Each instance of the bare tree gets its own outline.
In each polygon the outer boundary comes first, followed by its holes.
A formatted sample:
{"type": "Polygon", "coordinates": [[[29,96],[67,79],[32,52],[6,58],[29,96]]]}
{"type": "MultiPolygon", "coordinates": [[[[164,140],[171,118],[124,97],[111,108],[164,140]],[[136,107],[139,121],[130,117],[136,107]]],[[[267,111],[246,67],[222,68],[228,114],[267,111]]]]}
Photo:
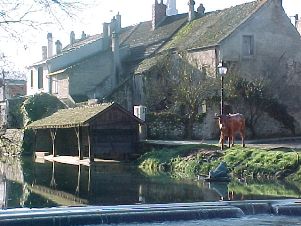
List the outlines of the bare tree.
{"type": "Polygon", "coordinates": [[[88,0],[83,3],[79,0],[0,0],[0,36],[1,40],[0,45],[0,70],[5,71],[8,78],[12,78],[25,79],[24,71],[16,66],[17,63],[15,58],[9,58],[10,50],[7,46],[14,45],[21,45],[26,50],[30,41],[28,39],[35,31],[41,29],[47,25],[54,24],[58,24],[62,27],[61,21],[66,21],[66,17],[72,19],[75,14],[84,7],[88,7],[88,4],[95,0],[88,0]]]}
{"type": "Polygon", "coordinates": [[[76,11],[85,5],[79,1],[75,0],[0,0],[0,32],[2,36],[11,37],[21,39],[22,33],[26,31],[26,29],[31,28],[37,29],[39,26],[52,23],[56,23],[60,24],[63,15],[71,17],[76,13],[76,11]]]}
{"type": "Polygon", "coordinates": [[[193,125],[195,124],[200,108],[205,101],[216,95],[218,86],[215,79],[211,76],[207,75],[205,70],[198,65],[198,63],[188,59],[186,52],[176,54],[172,54],[166,57],[158,63],[156,77],[157,75],[155,98],[151,98],[153,103],[160,103],[160,106],[164,105],[164,108],[160,108],[159,110],[165,110],[169,109],[180,113],[185,122],[185,137],[191,140],[193,133],[193,125]]]}
{"type": "Polygon", "coordinates": [[[211,98],[216,95],[217,91],[217,86],[216,79],[213,79],[213,77],[207,75],[205,70],[201,69],[200,68],[197,62],[189,61],[186,56],[186,53],[183,53],[179,55],[180,57],[178,63],[178,74],[174,84],[174,101],[183,106],[184,107],[183,112],[186,120],[186,137],[191,140],[193,133],[193,126],[196,120],[199,110],[200,106],[207,100],[211,98]]]}

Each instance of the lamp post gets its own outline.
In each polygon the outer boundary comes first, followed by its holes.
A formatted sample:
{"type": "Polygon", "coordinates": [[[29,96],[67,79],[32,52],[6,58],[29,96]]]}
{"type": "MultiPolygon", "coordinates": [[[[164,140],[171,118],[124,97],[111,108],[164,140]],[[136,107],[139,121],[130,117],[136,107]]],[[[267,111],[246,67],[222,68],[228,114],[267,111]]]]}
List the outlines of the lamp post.
{"type": "Polygon", "coordinates": [[[220,114],[223,115],[224,111],[224,99],[223,101],[224,97],[224,76],[225,76],[227,72],[227,68],[224,63],[225,62],[220,62],[218,65],[218,70],[219,74],[221,77],[221,92],[220,109],[220,114]]]}

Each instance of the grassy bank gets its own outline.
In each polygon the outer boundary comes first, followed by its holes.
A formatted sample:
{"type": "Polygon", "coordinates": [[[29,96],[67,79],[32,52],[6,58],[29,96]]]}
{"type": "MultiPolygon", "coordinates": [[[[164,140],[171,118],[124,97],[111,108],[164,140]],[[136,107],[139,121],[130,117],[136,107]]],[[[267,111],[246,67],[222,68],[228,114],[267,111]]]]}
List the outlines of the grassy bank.
{"type": "Polygon", "coordinates": [[[157,171],[169,172],[174,177],[196,178],[199,175],[208,175],[209,171],[213,169],[222,161],[226,162],[231,172],[232,176],[237,177],[245,177],[275,179],[275,178],[280,179],[288,178],[291,180],[299,180],[301,177],[301,173],[299,157],[301,150],[283,149],[273,149],[269,150],[256,148],[242,148],[238,146],[234,147],[223,152],[219,152],[219,147],[212,145],[188,145],[171,148],[163,148],[151,151],[143,155],[139,160],[139,167],[145,172],[151,174],[157,171]]]}

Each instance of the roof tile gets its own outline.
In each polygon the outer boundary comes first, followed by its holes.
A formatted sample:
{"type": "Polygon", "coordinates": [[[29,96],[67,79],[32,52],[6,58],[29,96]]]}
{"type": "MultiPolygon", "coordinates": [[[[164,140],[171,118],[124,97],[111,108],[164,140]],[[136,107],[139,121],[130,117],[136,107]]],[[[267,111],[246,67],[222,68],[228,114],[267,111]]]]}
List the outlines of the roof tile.
{"type": "Polygon", "coordinates": [[[177,48],[178,49],[187,49],[200,48],[212,46],[216,45],[225,38],[229,35],[241,24],[247,19],[267,1],[264,0],[259,0],[247,3],[246,3],[222,10],[206,13],[205,16],[198,18],[187,24],[182,28],[181,28],[177,34],[173,36],[172,40],[163,47],[162,50],[177,48]]]}
{"type": "Polygon", "coordinates": [[[36,129],[49,128],[65,128],[71,127],[82,126],[85,124],[92,118],[106,109],[113,105],[112,103],[107,103],[109,104],[100,104],[91,106],[81,107],[72,108],[66,109],[62,109],[49,116],[39,120],[32,122],[29,126],[28,124],[28,128],[36,129]]]}

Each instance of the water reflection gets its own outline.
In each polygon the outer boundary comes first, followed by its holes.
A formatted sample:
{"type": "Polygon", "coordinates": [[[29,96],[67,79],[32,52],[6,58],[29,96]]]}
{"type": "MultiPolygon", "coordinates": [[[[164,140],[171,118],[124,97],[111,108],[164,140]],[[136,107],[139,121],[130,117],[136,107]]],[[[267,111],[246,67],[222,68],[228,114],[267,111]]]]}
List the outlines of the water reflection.
{"type": "Polygon", "coordinates": [[[2,209],[8,208],[7,207],[7,198],[6,193],[7,189],[6,176],[2,174],[0,174],[0,204],[2,209]]]}
{"type": "Polygon", "coordinates": [[[231,200],[230,193],[229,195],[228,188],[228,182],[209,182],[208,184],[208,188],[215,191],[219,196],[221,201],[226,200],[231,200]]]}
{"type": "Polygon", "coordinates": [[[127,164],[113,163],[101,163],[90,166],[76,165],[69,165],[51,162],[38,163],[26,158],[21,161],[17,159],[2,159],[0,162],[0,204],[2,208],[27,207],[73,206],[84,205],[103,205],[126,204],[153,203],[190,202],[226,200],[257,199],[282,198],[299,198],[301,193],[299,186],[300,185],[276,182],[254,182],[256,181],[222,183],[185,180],[173,180],[167,175],[148,176],[137,170],[136,167],[127,164]]]}

